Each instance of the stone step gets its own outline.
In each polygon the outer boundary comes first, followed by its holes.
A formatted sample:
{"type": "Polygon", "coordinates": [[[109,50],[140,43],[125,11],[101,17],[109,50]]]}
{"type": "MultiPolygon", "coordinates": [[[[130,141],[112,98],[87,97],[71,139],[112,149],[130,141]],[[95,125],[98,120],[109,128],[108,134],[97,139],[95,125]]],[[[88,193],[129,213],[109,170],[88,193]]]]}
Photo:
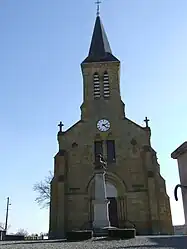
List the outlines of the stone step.
{"type": "Polygon", "coordinates": [[[96,237],[104,237],[108,235],[108,231],[106,229],[98,228],[94,228],[93,231],[93,236],[96,237]]]}
{"type": "Polygon", "coordinates": [[[97,228],[93,228],[93,235],[94,237],[98,237],[99,235],[99,237],[108,236],[108,230],[111,229],[116,229],[116,227],[108,226],[110,227],[97,228]]]}

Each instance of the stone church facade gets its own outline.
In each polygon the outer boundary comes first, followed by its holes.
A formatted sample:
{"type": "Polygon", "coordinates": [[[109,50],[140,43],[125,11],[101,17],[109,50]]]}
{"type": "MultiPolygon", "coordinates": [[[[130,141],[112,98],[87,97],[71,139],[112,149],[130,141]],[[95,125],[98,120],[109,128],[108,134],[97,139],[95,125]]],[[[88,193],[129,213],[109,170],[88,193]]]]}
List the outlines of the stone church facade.
{"type": "Polygon", "coordinates": [[[81,106],[81,117],[79,121],[66,131],[62,131],[61,126],[57,136],[59,146],[59,150],[54,159],[54,176],[51,183],[50,220],[49,234],[51,238],[63,238],[66,232],[77,229],[88,229],[92,227],[93,215],[94,185],[93,177],[94,173],[94,163],[97,154],[102,153],[107,162],[106,184],[107,186],[107,196],[110,201],[109,208],[109,214],[111,225],[121,227],[136,226],[137,234],[172,234],[173,232],[169,197],[166,192],[166,188],[165,181],[160,173],[160,166],[158,163],[156,153],[151,146],[151,131],[146,118],[146,127],[140,126],[127,118],[125,114],[125,106],[121,98],[120,91],[120,61],[113,55],[103,26],[100,17],[97,16],[88,57],[81,64],[83,79],[83,103],[81,106]]]}

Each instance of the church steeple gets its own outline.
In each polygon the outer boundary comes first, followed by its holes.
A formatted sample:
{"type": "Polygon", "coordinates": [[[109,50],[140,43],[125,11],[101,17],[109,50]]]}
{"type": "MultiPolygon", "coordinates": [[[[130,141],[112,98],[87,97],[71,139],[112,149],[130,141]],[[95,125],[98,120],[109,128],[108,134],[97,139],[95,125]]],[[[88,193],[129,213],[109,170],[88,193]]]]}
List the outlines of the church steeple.
{"type": "Polygon", "coordinates": [[[124,118],[124,105],[121,99],[120,90],[120,62],[113,54],[105,31],[101,21],[100,17],[97,12],[97,15],[95,25],[90,46],[89,53],[86,59],[82,62],[81,66],[83,77],[83,103],[81,106],[81,119],[84,120],[99,118],[104,116],[109,118],[111,116],[118,118],[124,118]]]}
{"type": "Polygon", "coordinates": [[[99,15],[98,15],[96,19],[95,25],[93,33],[90,47],[88,56],[83,62],[83,63],[100,62],[115,62],[115,61],[119,62],[119,61],[112,53],[112,52],[108,39],[99,15]]]}

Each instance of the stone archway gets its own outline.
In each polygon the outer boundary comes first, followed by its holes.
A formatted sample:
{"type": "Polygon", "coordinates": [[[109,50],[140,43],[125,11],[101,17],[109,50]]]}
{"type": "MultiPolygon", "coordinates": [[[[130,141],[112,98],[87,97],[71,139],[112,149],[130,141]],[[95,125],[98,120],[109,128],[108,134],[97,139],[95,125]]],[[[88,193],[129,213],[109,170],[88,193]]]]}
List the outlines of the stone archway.
{"type": "MultiPolygon", "coordinates": [[[[123,221],[124,221],[126,214],[126,203],[127,205],[126,199],[127,187],[123,181],[117,174],[111,172],[107,172],[105,176],[106,184],[106,191],[107,197],[110,201],[109,208],[109,215],[111,223],[111,225],[121,227],[122,220],[123,221]]],[[[86,187],[86,192],[88,193],[89,199],[89,221],[92,222],[93,220],[93,205],[92,205],[94,198],[94,176],[92,176],[88,182],[87,186],[86,187]]]]}
{"type": "MultiPolygon", "coordinates": [[[[118,197],[126,195],[127,191],[128,192],[126,184],[123,181],[117,174],[111,172],[107,172],[105,176],[106,183],[110,183],[117,191],[117,195],[118,197]]],[[[94,175],[92,175],[92,176],[89,180],[86,187],[86,191],[91,198],[94,197],[94,175]]]]}
{"type": "Polygon", "coordinates": [[[118,196],[118,192],[116,188],[113,184],[108,181],[106,183],[106,188],[107,198],[113,197],[117,198],[118,196]]]}

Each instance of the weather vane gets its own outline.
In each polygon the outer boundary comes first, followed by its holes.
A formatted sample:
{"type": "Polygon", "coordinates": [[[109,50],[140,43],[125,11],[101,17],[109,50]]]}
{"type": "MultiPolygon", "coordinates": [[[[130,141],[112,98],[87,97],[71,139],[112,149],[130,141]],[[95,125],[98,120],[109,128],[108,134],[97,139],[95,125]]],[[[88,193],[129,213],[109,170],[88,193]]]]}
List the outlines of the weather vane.
{"type": "Polygon", "coordinates": [[[100,14],[100,6],[101,2],[102,1],[98,0],[95,2],[97,5],[97,16],[101,15],[100,14]]]}

